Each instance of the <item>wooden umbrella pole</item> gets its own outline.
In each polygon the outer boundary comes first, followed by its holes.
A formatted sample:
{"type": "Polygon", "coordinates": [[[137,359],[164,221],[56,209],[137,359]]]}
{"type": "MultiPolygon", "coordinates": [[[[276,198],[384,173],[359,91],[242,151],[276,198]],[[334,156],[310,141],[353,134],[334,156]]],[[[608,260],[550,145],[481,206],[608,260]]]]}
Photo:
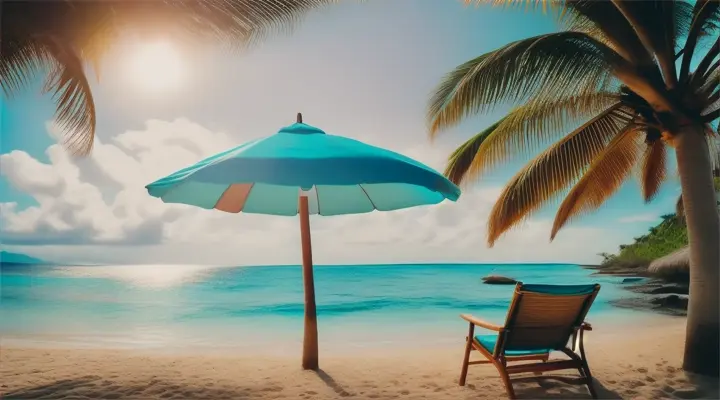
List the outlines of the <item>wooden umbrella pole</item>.
{"type": "Polygon", "coordinates": [[[301,236],[303,277],[305,302],[303,353],[302,365],[303,369],[317,370],[319,367],[318,344],[318,333],[316,309],[311,242],[308,198],[305,193],[301,193],[299,199],[299,209],[301,236]]]}

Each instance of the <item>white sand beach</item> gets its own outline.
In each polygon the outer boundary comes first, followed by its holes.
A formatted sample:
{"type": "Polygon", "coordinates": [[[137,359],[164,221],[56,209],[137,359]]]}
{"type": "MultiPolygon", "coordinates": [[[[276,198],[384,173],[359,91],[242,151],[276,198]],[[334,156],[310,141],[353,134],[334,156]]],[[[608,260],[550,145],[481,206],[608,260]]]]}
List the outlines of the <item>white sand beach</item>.
{"type": "MultiPolygon", "coordinates": [[[[10,399],[326,399],[343,398],[366,399],[501,399],[505,397],[503,386],[494,368],[486,365],[471,366],[466,387],[458,387],[457,380],[460,370],[464,332],[458,332],[458,343],[452,346],[419,346],[413,350],[357,350],[335,354],[321,353],[321,372],[301,371],[298,354],[282,356],[244,356],[240,354],[164,354],[126,350],[90,350],[2,347],[0,357],[0,397],[10,399]]],[[[652,323],[625,327],[596,325],[586,340],[590,364],[601,398],[643,399],[719,399],[718,381],[690,376],[681,370],[685,319],[657,316],[652,323]]],[[[590,398],[585,388],[549,381],[517,383],[514,387],[519,398],[555,398],[573,399],[590,398]]]]}

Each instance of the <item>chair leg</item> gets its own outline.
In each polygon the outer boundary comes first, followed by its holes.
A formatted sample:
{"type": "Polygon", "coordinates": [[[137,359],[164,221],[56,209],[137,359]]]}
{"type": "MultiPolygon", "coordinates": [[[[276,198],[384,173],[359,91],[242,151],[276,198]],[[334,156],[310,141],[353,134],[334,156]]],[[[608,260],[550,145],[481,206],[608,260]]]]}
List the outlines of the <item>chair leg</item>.
{"type": "Polygon", "coordinates": [[[593,379],[587,362],[584,358],[582,362],[583,364],[582,369],[584,370],[584,374],[586,379],[587,379],[587,383],[588,389],[593,399],[597,399],[598,397],[597,393],[594,387],[593,379]]]}
{"type": "Polygon", "coordinates": [[[580,333],[579,347],[581,362],[585,377],[587,379],[587,383],[588,389],[593,399],[598,399],[597,393],[595,389],[593,380],[587,360],[584,347],[583,336],[583,331],[581,328],[580,333]]]}
{"type": "Polygon", "coordinates": [[[580,376],[584,378],[585,384],[588,388],[590,394],[593,399],[597,399],[597,394],[593,386],[593,382],[592,377],[589,373],[589,369],[586,369],[586,363],[581,362],[581,366],[577,368],[580,376]]]}
{"type": "Polygon", "coordinates": [[[502,360],[502,364],[499,363],[495,365],[499,373],[505,387],[509,399],[512,400],[517,399],[508,373],[506,372],[505,367],[506,365],[505,360],[502,360]]]}
{"type": "Polygon", "coordinates": [[[465,384],[468,371],[470,354],[472,350],[472,343],[474,335],[474,324],[470,323],[469,332],[468,336],[466,339],[466,345],[465,350],[459,382],[460,387],[465,385],[465,384]]]}

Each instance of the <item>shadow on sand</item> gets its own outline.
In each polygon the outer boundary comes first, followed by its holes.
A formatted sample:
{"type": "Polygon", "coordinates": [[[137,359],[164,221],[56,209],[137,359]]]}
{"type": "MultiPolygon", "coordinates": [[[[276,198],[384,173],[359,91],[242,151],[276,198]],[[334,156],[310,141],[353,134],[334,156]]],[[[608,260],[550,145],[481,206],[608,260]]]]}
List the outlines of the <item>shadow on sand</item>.
{"type": "MultiPolygon", "coordinates": [[[[88,376],[76,379],[61,380],[48,384],[9,392],[4,394],[0,390],[0,399],[6,400],[21,399],[55,399],[78,398],[107,399],[149,399],[153,398],[162,399],[166,398],[173,399],[251,399],[257,397],[258,392],[273,391],[274,387],[221,387],[211,388],[200,386],[186,385],[154,379],[145,384],[122,384],[101,379],[97,376],[88,376]]],[[[341,386],[327,373],[321,369],[314,372],[324,384],[328,386],[338,397],[353,396],[341,386]]]]}
{"type": "Polygon", "coordinates": [[[331,389],[340,397],[347,397],[352,395],[341,386],[328,374],[324,370],[320,369],[315,371],[318,377],[331,389]]]}
{"type": "Polygon", "coordinates": [[[240,400],[257,398],[253,394],[257,394],[258,388],[250,387],[226,387],[212,388],[201,386],[186,385],[154,379],[144,384],[122,384],[110,381],[102,381],[98,384],[99,377],[92,376],[75,379],[60,380],[53,383],[19,390],[3,394],[0,391],[0,396],[3,400],[26,399],[160,399],[236,399],[240,400]]]}
{"type": "MultiPolygon", "coordinates": [[[[1,397],[5,400],[19,399],[55,399],[78,398],[105,399],[206,399],[249,399],[256,398],[259,391],[273,390],[270,388],[244,387],[223,387],[211,388],[200,386],[186,385],[158,380],[153,380],[145,384],[123,384],[107,381],[98,385],[98,377],[90,376],[77,379],[62,380],[52,383],[7,393],[1,397]]],[[[526,398],[537,399],[544,398],[563,399],[580,399],[591,398],[584,387],[561,384],[542,380],[541,385],[526,383],[516,385],[516,392],[519,399],[526,398]]],[[[316,374],[335,394],[336,398],[356,397],[340,385],[328,374],[322,370],[317,370],[316,374]]],[[[601,399],[621,399],[622,397],[596,382],[596,388],[601,399]]],[[[482,390],[471,385],[466,387],[477,393],[478,397],[483,398],[482,390]]]]}
{"type": "MultiPolygon", "coordinates": [[[[550,377],[538,377],[533,379],[527,379],[520,382],[514,382],[513,385],[517,399],[593,399],[585,385],[574,385],[554,380],[550,377]]],[[[624,399],[620,394],[607,388],[603,385],[598,380],[594,379],[594,387],[598,395],[598,399],[624,399]]],[[[469,383],[467,387],[477,392],[480,397],[482,397],[483,389],[469,383]]],[[[502,382],[498,379],[497,384],[502,387],[502,382]]]]}
{"type": "MultiPolygon", "coordinates": [[[[187,400],[210,399],[216,400],[231,399],[243,400],[257,398],[259,394],[266,395],[284,390],[281,386],[265,385],[219,385],[211,386],[186,384],[176,381],[167,381],[156,379],[141,383],[124,383],[106,380],[98,376],[87,376],[76,379],[60,380],[49,384],[26,388],[5,393],[0,388],[0,396],[3,400],[20,399],[69,399],[73,398],[106,399],[182,399],[187,400]]],[[[521,399],[591,399],[585,386],[573,385],[542,378],[536,381],[517,382],[514,386],[517,397],[521,399]]],[[[323,398],[355,398],[364,398],[365,396],[351,392],[340,384],[330,375],[321,369],[313,373],[334,393],[327,393],[323,398]]],[[[601,382],[594,380],[599,399],[620,399],[634,397],[629,395],[624,396],[607,388],[601,382]]],[[[461,397],[488,398],[487,389],[469,384],[462,390],[469,390],[461,397]]],[[[690,398],[705,398],[701,395],[708,392],[708,384],[705,380],[697,379],[701,381],[695,390],[699,396],[690,398]]],[[[457,398],[457,392],[448,397],[449,393],[427,393],[424,398],[457,398]]],[[[715,382],[711,387],[718,388],[715,382]]],[[[497,384],[502,385],[499,378],[497,384]]]]}

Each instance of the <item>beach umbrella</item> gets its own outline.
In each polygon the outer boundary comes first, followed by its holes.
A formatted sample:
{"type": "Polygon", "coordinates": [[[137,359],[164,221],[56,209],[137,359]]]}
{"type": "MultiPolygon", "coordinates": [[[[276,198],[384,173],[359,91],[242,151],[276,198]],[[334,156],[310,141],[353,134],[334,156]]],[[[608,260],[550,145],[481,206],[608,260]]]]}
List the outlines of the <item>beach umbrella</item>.
{"type": "Polygon", "coordinates": [[[283,128],[273,135],[246,143],[208,158],[147,185],[148,194],[169,203],[181,203],[233,213],[254,213],[287,216],[299,215],[301,235],[305,310],[302,366],[306,369],[318,369],[318,339],[309,218],[309,213],[326,216],[395,210],[421,205],[438,203],[446,199],[456,201],[460,194],[460,189],[436,171],[414,160],[394,152],[376,147],[348,138],[328,134],[317,128],[303,123],[301,114],[297,115],[297,123],[283,128]]]}

